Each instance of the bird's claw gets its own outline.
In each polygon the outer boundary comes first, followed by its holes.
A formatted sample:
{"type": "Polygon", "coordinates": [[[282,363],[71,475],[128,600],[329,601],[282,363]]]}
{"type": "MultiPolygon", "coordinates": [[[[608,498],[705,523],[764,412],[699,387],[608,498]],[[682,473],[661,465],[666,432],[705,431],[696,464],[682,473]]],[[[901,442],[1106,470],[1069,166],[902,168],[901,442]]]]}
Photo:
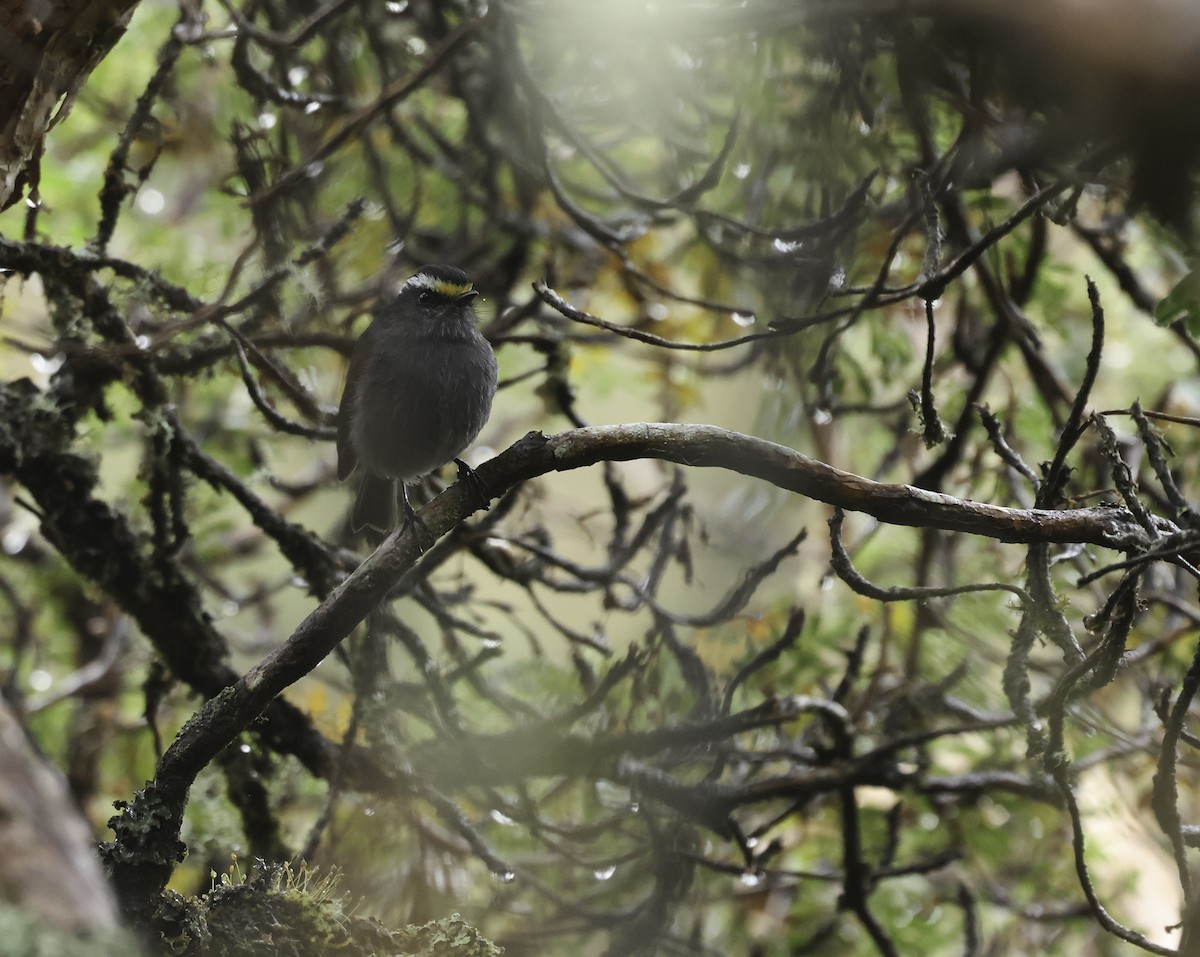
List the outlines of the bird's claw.
{"type": "Polygon", "coordinates": [[[465,484],[475,499],[475,510],[485,510],[489,508],[491,499],[483,482],[475,470],[460,458],[454,458],[454,462],[458,471],[458,481],[465,484]]]}

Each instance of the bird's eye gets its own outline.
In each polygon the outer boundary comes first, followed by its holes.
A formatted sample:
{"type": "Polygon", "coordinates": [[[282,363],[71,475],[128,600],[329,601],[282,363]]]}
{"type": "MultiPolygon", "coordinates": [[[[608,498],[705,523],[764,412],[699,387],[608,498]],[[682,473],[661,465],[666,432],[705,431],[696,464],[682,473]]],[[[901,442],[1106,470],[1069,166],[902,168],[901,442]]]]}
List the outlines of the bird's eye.
{"type": "Polygon", "coordinates": [[[418,301],[422,303],[428,303],[432,298],[432,292],[428,290],[424,290],[419,293],[418,297],[418,301]]]}

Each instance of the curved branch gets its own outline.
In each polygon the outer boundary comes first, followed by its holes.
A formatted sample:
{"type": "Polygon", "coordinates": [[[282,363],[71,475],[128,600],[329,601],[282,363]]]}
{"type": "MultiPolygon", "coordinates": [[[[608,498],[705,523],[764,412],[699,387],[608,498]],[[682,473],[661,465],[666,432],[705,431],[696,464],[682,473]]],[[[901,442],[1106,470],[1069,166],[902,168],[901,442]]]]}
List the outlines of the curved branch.
{"type": "MultiPolygon", "coordinates": [[[[517,484],[553,471],[566,471],[602,462],[654,458],[691,466],[726,468],[847,510],[863,511],[891,524],[931,527],[982,535],[1008,542],[1077,542],[1126,549],[1148,544],[1147,534],[1125,509],[1117,507],[1056,510],[1014,509],[966,500],[909,486],[880,483],[840,470],[778,444],[712,426],[663,423],[638,423],[582,428],[550,436],[534,431],[476,470],[477,483],[470,489],[457,482],[422,510],[422,524],[438,538],[476,511],[480,489],[490,501],[517,484]]],[[[149,814],[162,825],[158,835],[168,846],[176,843],[189,789],[199,771],[256,719],[284,689],[314,669],[392,590],[399,577],[421,557],[417,539],[408,533],[394,533],[307,616],[288,639],[188,721],[161,760],[154,781],[113,823],[117,839],[107,857],[126,905],[136,906],[169,878],[171,857],[158,846],[138,855],[125,839],[146,842],[144,819],[149,814]]]]}

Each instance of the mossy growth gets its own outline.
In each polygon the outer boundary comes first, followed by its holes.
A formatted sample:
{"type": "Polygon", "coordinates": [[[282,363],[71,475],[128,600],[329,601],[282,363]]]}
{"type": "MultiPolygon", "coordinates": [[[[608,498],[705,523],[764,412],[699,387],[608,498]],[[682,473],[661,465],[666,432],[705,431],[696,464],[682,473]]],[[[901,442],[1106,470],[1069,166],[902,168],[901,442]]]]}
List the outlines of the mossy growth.
{"type": "Polygon", "coordinates": [[[420,926],[391,932],[374,919],[350,915],[335,892],[336,874],[318,878],[305,868],[294,870],[286,865],[259,866],[245,879],[235,871],[222,877],[209,892],[195,899],[168,892],[162,896],[153,923],[161,955],[196,957],[369,957],[501,957],[503,952],[457,915],[420,926]]]}

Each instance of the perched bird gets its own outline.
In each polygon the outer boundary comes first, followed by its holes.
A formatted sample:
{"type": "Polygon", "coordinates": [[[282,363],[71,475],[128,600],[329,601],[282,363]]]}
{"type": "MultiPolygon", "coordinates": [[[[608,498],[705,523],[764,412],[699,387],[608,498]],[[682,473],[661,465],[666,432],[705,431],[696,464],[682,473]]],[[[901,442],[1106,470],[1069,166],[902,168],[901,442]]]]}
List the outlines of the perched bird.
{"type": "Polygon", "coordinates": [[[488,419],[497,384],[497,363],[491,346],[479,332],[472,302],[477,293],[465,272],[449,265],[426,265],[410,278],[391,302],[376,307],[374,319],[355,345],[338,414],[338,479],[346,480],[357,469],[363,473],[352,516],[352,528],[357,531],[370,527],[388,534],[395,526],[396,481],[400,483],[405,526],[419,521],[409,501],[405,484],[453,460],[466,469],[457,456],[471,444],[488,419]]]}

